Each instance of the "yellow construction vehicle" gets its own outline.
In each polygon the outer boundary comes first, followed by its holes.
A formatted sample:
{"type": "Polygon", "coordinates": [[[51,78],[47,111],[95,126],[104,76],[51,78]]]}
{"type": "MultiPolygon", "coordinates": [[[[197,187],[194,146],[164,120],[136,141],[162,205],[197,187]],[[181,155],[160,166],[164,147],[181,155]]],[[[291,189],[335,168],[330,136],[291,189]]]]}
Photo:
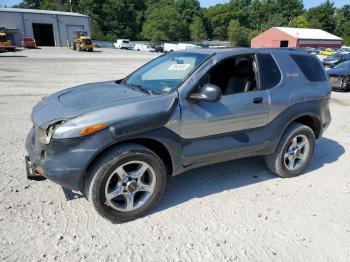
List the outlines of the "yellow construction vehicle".
{"type": "Polygon", "coordinates": [[[7,37],[6,30],[6,28],[4,27],[0,27],[0,52],[14,52],[16,49],[16,47],[12,45],[12,44],[11,40],[7,37]]]}
{"type": "Polygon", "coordinates": [[[74,33],[74,37],[73,41],[74,41],[72,44],[73,50],[83,51],[87,51],[92,52],[94,47],[94,43],[93,45],[91,38],[88,35],[86,31],[75,31],[74,33]]]}

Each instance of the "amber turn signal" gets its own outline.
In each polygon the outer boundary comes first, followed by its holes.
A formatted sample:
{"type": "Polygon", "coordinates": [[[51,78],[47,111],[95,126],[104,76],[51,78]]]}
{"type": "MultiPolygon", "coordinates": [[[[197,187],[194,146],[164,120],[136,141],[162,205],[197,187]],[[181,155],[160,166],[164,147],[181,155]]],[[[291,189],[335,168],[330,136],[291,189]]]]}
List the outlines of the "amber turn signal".
{"type": "Polygon", "coordinates": [[[80,131],[80,135],[83,136],[84,136],[94,133],[103,129],[107,127],[109,127],[107,126],[109,125],[101,123],[103,124],[97,124],[89,126],[84,129],[80,131]]]}

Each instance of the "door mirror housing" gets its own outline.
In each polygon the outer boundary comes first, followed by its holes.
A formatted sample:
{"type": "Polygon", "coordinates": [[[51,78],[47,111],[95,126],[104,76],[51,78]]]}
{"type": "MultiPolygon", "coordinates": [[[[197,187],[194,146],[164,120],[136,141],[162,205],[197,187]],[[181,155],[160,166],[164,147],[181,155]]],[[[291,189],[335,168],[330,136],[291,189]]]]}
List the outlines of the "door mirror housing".
{"type": "Polygon", "coordinates": [[[220,100],[221,96],[221,89],[217,86],[213,84],[207,83],[202,88],[200,93],[192,93],[194,94],[190,95],[190,99],[194,101],[212,102],[216,102],[220,100]]]}

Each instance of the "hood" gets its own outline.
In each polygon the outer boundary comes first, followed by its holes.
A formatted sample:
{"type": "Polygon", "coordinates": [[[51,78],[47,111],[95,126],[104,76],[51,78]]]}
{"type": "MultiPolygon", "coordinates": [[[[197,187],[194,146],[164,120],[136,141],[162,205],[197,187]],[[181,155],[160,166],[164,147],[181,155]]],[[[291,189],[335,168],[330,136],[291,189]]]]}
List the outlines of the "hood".
{"type": "Polygon", "coordinates": [[[327,75],[337,75],[344,76],[349,75],[350,77],[350,69],[336,69],[332,68],[334,69],[330,69],[326,71],[327,75]]]}
{"type": "Polygon", "coordinates": [[[152,97],[152,96],[144,94],[117,84],[113,81],[105,82],[86,84],[60,91],[51,95],[34,106],[32,113],[32,120],[35,125],[44,127],[48,124],[56,120],[69,119],[91,112],[114,106],[133,102],[146,99],[152,97]]]}

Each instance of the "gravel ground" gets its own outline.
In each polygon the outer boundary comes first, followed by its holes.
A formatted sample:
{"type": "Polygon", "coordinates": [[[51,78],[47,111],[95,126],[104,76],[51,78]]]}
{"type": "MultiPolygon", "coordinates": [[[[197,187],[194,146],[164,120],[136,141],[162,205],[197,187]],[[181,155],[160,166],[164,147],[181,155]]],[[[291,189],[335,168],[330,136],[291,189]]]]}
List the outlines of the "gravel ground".
{"type": "Polygon", "coordinates": [[[261,158],[255,158],[233,161],[194,170],[182,175],[169,179],[165,196],[158,207],[146,217],[125,224],[113,224],[99,217],[83,197],[67,202],[61,187],[49,181],[38,182],[25,180],[24,147],[25,138],[31,126],[30,117],[31,108],[41,97],[70,86],[89,82],[119,79],[157,55],[149,53],[114,50],[99,50],[93,53],[80,53],[64,48],[43,48],[35,50],[27,50],[13,54],[0,54],[0,166],[0,259],[10,261],[232,261],[350,261],[350,180],[349,176],[350,162],[350,93],[333,93],[330,106],[333,120],[324,137],[318,140],[313,158],[304,175],[290,179],[277,178],[267,171],[261,158]]]}

